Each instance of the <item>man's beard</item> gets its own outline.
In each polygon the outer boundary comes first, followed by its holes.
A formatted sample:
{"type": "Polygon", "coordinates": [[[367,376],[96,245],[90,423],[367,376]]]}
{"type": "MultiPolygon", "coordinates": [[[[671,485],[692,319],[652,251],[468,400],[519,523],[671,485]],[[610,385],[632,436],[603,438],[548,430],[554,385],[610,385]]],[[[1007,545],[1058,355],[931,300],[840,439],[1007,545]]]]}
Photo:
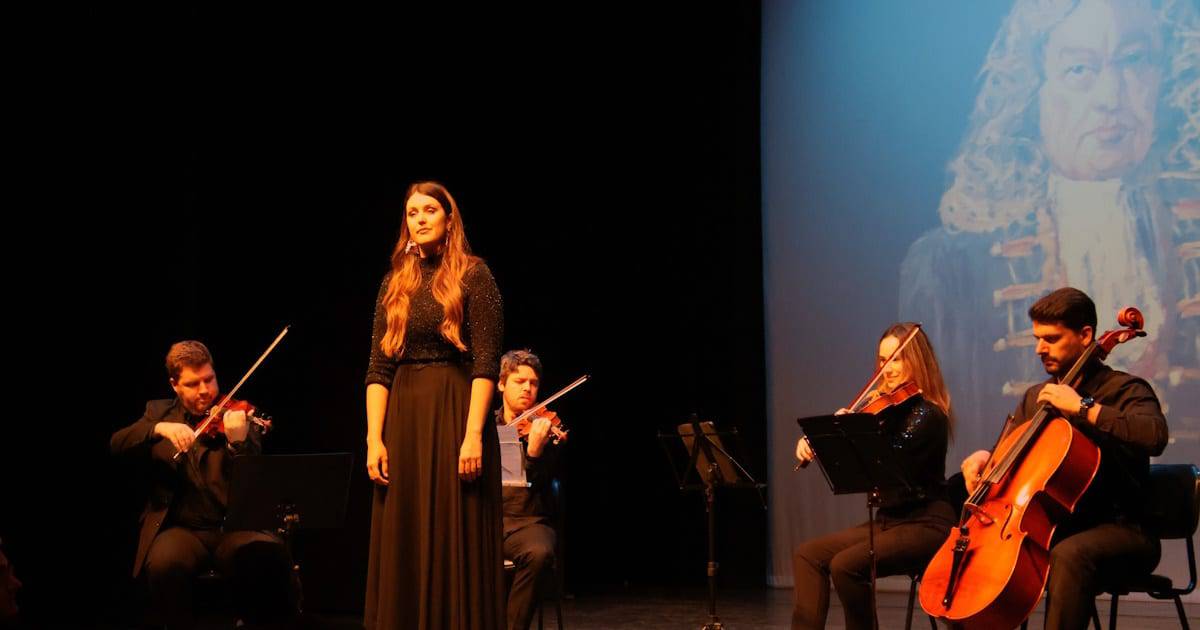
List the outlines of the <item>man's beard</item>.
{"type": "Polygon", "coordinates": [[[1065,377],[1070,370],[1079,359],[1081,355],[1077,355],[1068,359],[1060,361],[1052,361],[1056,364],[1052,369],[1043,359],[1043,366],[1048,374],[1060,380],[1065,377]]]}

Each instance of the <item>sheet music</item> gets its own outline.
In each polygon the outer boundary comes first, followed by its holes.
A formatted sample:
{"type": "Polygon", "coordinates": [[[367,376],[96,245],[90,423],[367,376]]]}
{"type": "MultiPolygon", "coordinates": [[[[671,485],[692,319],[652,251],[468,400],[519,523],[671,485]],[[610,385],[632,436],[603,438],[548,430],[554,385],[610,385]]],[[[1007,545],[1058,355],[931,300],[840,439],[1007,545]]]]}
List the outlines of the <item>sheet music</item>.
{"type": "Polygon", "coordinates": [[[523,487],[527,488],[532,485],[527,481],[525,467],[524,450],[517,433],[516,427],[512,425],[497,425],[500,443],[502,474],[502,485],[508,487],[523,487]]]}

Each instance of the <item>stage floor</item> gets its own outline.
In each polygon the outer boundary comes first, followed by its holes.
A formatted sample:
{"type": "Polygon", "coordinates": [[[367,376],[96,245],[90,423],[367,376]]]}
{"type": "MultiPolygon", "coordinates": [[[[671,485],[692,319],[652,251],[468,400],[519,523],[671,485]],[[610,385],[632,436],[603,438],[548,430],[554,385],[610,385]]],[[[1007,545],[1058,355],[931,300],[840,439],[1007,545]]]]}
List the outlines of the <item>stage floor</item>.
{"type": "MultiPolygon", "coordinates": [[[[566,626],[572,630],[595,630],[617,628],[659,630],[688,627],[699,628],[708,621],[706,592],[687,591],[674,593],[611,594],[580,597],[564,603],[566,626]]],[[[791,591],[786,589],[740,590],[720,593],[716,612],[727,629],[746,629],[786,630],[790,627],[791,591]]],[[[1119,606],[1118,626],[1137,630],[1178,629],[1179,622],[1172,602],[1146,602],[1122,600],[1119,606]]],[[[880,592],[880,627],[884,629],[904,629],[907,600],[907,593],[880,592]]],[[[844,628],[842,609],[833,596],[826,628],[830,630],[844,628]]],[[[929,628],[929,622],[917,603],[913,618],[913,629],[929,628]]],[[[1190,622],[1194,625],[1200,622],[1200,604],[1184,604],[1190,622]]],[[[1103,628],[1108,626],[1108,597],[1097,600],[1103,628]]],[[[1042,628],[1042,612],[1040,606],[1030,624],[1031,628],[1042,628]]],[[[547,624],[553,624],[552,607],[547,607],[547,624]]]]}
{"type": "MultiPolygon", "coordinates": [[[[599,593],[582,595],[565,600],[563,604],[565,627],[571,630],[665,630],[669,628],[699,628],[708,621],[706,591],[693,589],[681,590],[657,589],[653,591],[599,593]]],[[[762,588],[729,590],[719,594],[717,613],[725,628],[732,630],[744,629],[787,630],[790,626],[791,590],[762,588]]],[[[1180,625],[1172,602],[1148,602],[1121,600],[1119,608],[1118,626],[1135,630],[1177,629],[1180,625]]],[[[880,627],[886,630],[904,628],[907,593],[881,592],[880,597],[880,627]]],[[[844,629],[842,611],[834,596],[826,629],[844,629]]],[[[1190,624],[1200,625],[1200,604],[1185,604],[1190,624]]],[[[1097,601],[1102,627],[1108,628],[1108,597],[1097,601]]],[[[913,629],[930,628],[918,605],[913,618],[913,629]]],[[[544,611],[546,628],[555,628],[553,606],[549,602],[544,611]]],[[[1030,628],[1042,628],[1042,610],[1039,606],[1030,624],[1030,628]]],[[[345,617],[336,620],[338,629],[356,627],[352,619],[345,617]]]]}
{"type": "MultiPolygon", "coordinates": [[[[665,630],[669,628],[699,628],[708,621],[708,605],[705,591],[701,589],[641,589],[587,594],[567,598],[563,603],[565,627],[571,630],[665,630]]],[[[728,589],[721,592],[718,600],[717,613],[725,628],[733,630],[744,629],[787,630],[790,622],[791,590],[762,588],[758,589],[728,589]]],[[[1121,600],[1118,626],[1132,630],[1151,630],[1180,628],[1173,603],[1156,601],[1149,602],[1121,600]]],[[[880,627],[886,630],[904,628],[907,594],[898,592],[880,592],[880,627]]],[[[361,630],[361,617],[354,615],[310,615],[311,624],[305,624],[304,628],[336,630],[361,630]]],[[[826,629],[844,629],[842,611],[834,596],[826,629]]],[[[200,621],[199,630],[231,629],[231,619],[207,618],[200,621]]],[[[1200,604],[1185,604],[1190,624],[1200,625],[1200,604]]],[[[928,618],[921,613],[918,606],[913,618],[913,629],[929,628],[928,618]]],[[[1097,601],[1103,627],[1108,628],[1108,597],[1097,601]]],[[[546,628],[555,628],[553,604],[549,602],[544,611],[546,628]]],[[[78,627],[78,624],[61,625],[45,622],[29,626],[40,628],[78,627]]],[[[1040,629],[1042,625],[1042,611],[1039,607],[1029,627],[1040,629]]],[[[126,627],[101,624],[97,628],[121,628],[126,627]]]]}

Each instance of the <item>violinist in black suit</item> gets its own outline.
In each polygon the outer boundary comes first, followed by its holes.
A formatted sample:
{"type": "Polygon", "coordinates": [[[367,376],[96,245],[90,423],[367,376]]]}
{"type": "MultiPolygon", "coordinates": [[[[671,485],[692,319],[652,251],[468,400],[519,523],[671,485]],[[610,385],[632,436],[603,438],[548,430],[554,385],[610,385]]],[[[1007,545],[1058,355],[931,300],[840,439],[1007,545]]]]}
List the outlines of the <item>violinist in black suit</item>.
{"type": "MultiPolygon", "coordinates": [[[[226,411],[223,417],[223,434],[197,440],[195,429],[218,399],[220,391],[210,352],[199,341],[182,341],[172,345],[166,357],[166,367],[175,398],[149,401],[141,418],[113,434],[109,443],[113,454],[139,459],[148,469],[152,487],[141,520],[141,530],[133,567],[134,578],[145,572],[155,616],[171,628],[193,628],[192,581],[197,574],[214,567],[237,581],[237,574],[249,565],[279,579],[275,581],[287,593],[292,563],[280,538],[260,531],[222,531],[233,459],[261,453],[261,430],[248,419],[245,411],[226,411]]],[[[280,599],[277,592],[258,595],[280,599]]]]}

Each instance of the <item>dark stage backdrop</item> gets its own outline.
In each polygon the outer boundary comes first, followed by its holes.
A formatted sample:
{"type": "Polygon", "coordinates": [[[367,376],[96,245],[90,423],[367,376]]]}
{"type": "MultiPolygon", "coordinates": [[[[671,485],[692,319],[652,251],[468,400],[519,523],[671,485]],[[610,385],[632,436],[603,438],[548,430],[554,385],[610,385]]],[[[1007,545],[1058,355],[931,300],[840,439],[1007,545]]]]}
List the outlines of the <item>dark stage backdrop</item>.
{"type": "MultiPolygon", "coordinates": [[[[505,299],[508,347],[532,347],[545,361],[548,392],[587,372],[595,378],[556,407],[571,429],[567,469],[566,572],[571,589],[700,584],[704,577],[703,510],[698,495],[680,496],[655,435],[694,413],[741,430],[749,470],[765,475],[758,141],[759,11],[753,2],[667,12],[605,7],[583,14],[512,10],[431,15],[352,11],[221,12],[200,8],[56,16],[36,60],[28,179],[39,200],[28,213],[50,238],[13,267],[31,324],[13,335],[32,351],[27,365],[41,394],[4,443],[5,487],[0,533],[26,587],[22,599],[31,617],[115,620],[126,614],[141,485],[106,454],[110,433],[138,418],[147,399],[169,396],[161,358],[173,340],[201,338],[214,353],[222,384],[229,388],[285,323],[293,330],[243,390],[243,396],[276,417],[269,453],[351,451],[357,462],[347,521],[342,529],[303,535],[305,589],[311,610],[361,609],[370,485],[363,471],[363,381],[373,300],[399,228],[403,189],[412,180],[433,177],[446,183],[459,202],[473,249],[490,263],[505,299]]],[[[756,497],[720,495],[722,583],[763,583],[767,518],[756,497]]]]}

